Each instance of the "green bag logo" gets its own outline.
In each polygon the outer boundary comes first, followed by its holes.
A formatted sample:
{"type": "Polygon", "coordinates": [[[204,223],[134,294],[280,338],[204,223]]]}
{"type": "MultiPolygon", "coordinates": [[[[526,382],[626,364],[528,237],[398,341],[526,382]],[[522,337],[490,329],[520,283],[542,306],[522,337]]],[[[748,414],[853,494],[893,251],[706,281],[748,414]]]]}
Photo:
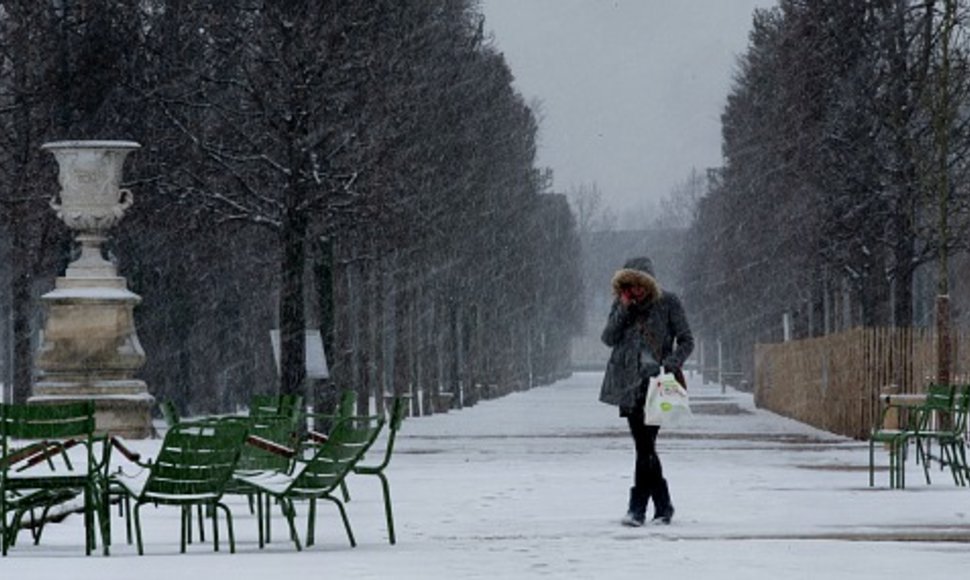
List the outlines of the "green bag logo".
{"type": "Polygon", "coordinates": [[[669,412],[673,409],[673,405],[669,402],[664,401],[666,402],[661,402],[660,407],[661,411],[664,412],[669,412]]]}

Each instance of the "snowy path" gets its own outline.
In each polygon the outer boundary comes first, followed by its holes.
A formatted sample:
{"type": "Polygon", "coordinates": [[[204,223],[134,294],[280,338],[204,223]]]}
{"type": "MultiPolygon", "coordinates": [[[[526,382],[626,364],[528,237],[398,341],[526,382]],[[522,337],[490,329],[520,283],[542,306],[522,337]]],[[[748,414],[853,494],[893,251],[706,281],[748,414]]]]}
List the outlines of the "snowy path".
{"type": "MultiPolygon", "coordinates": [[[[876,489],[867,488],[868,445],[822,432],[753,408],[751,396],[693,382],[695,420],[689,429],[662,432],[658,444],[678,514],[670,527],[621,528],[633,462],[632,443],[614,409],[595,402],[601,373],[579,373],[564,381],[447,414],[406,420],[390,471],[399,545],[388,546],[377,479],[358,477],[351,482],[352,502],[347,506],[359,545],[350,549],[332,506],[320,507],[317,545],[299,554],[284,540],[283,518],[277,517],[273,543],[264,552],[257,549],[255,523],[241,501],[232,500],[239,554],[212,553],[210,544],[190,546],[189,555],[178,554],[177,509],[143,509],[146,556],[139,559],[133,547],[116,541],[111,558],[83,557],[79,517],[50,528],[40,546],[18,545],[0,565],[0,570],[39,579],[60,576],[108,580],[232,576],[233,580],[266,579],[284,574],[289,578],[644,578],[815,578],[838,579],[934,577],[970,566],[970,489],[955,487],[946,473],[935,472],[933,485],[924,485],[918,466],[910,465],[907,491],[888,490],[885,471],[878,472],[876,489]]],[[[138,442],[149,456],[155,442],[138,442]]]]}

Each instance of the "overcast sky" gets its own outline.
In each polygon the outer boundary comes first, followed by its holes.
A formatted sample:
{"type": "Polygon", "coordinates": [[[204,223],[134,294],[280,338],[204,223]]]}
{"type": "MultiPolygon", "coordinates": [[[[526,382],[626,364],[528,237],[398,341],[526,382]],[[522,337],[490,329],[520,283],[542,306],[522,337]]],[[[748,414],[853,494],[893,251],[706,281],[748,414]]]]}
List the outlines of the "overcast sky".
{"type": "Polygon", "coordinates": [[[739,54],[745,51],[754,8],[773,6],[776,0],[480,0],[486,28],[493,33],[498,50],[504,53],[516,79],[515,85],[528,102],[541,101],[538,165],[554,169],[554,190],[564,193],[578,185],[596,183],[614,212],[642,208],[646,199],[659,199],[687,177],[692,167],[703,169],[721,165],[720,118],[739,54]]]}

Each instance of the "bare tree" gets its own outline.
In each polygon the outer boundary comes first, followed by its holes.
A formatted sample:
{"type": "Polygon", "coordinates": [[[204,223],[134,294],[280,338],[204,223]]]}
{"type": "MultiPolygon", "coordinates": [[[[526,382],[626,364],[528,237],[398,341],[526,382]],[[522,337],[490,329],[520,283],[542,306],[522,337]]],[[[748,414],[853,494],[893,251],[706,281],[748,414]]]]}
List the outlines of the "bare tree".
{"type": "Polygon", "coordinates": [[[597,231],[607,231],[615,229],[617,219],[612,210],[603,201],[602,193],[597,184],[594,182],[589,184],[583,184],[570,188],[567,194],[577,218],[577,226],[582,236],[597,231]]]}

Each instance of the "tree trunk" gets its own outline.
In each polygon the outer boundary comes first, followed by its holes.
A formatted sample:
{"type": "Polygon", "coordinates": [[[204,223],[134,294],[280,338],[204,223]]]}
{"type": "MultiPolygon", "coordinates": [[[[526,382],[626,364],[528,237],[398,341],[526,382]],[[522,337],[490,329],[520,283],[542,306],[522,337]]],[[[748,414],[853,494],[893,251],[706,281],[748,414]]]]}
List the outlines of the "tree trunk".
{"type": "Polygon", "coordinates": [[[395,396],[399,396],[409,394],[410,388],[410,378],[408,332],[408,321],[407,298],[402,281],[397,280],[393,308],[394,313],[393,338],[393,368],[392,372],[393,392],[395,396]]]}
{"type": "Polygon", "coordinates": [[[283,251],[281,295],[280,300],[280,367],[281,375],[280,393],[286,395],[305,395],[306,380],[305,347],[305,311],[303,285],[304,271],[306,264],[306,250],[305,241],[307,228],[306,217],[302,212],[288,211],[285,215],[281,234],[283,251]]]}
{"type": "Polygon", "coordinates": [[[421,416],[420,383],[422,379],[419,366],[419,346],[417,342],[419,338],[417,319],[417,305],[416,292],[413,288],[408,293],[408,300],[406,310],[406,342],[408,346],[407,355],[407,362],[413,416],[421,416]]]}
{"type": "Polygon", "coordinates": [[[334,334],[334,346],[331,369],[331,378],[338,391],[354,384],[353,365],[351,354],[353,349],[352,310],[350,306],[355,290],[352,279],[349,253],[346,248],[351,243],[345,238],[341,238],[334,241],[334,284],[333,282],[335,323],[334,334]]]}
{"type": "Polygon", "coordinates": [[[859,298],[862,312],[863,325],[869,327],[890,325],[892,321],[892,314],[890,300],[890,288],[885,275],[885,262],[881,257],[881,252],[878,257],[874,256],[872,261],[866,271],[862,281],[859,298]]]}
{"type": "MultiPolygon", "coordinates": [[[[14,340],[13,351],[13,403],[25,403],[32,393],[33,364],[34,358],[32,339],[33,331],[32,317],[33,309],[31,302],[31,274],[26,270],[27,266],[22,259],[15,259],[13,263],[15,271],[13,278],[12,299],[13,324],[12,328],[14,340]]],[[[15,249],[15,252],[26,251],[22,248],[15,249]]]]}
{"type": "Polygon", "coordinates": [[[896,268],[894,282],[893,313],[893,321],[896,326],[906,327],[913,325],[913,276],[914,272],[913,263],[915,252],[914,237],[899,236],[894,247],[896,268]]]}
{"type": "Polygon", "coordinates": [[[432,415],[434,411],[435,373],[432,324],[434,313],[432,292],[425,284],[418,289],[418,298],[416,302],[417,375],[422,397],[422,415],[432,415]]]}
{"type": "MultiPolygon", "coordinates": [[[[360,338],[358,348],[360,359],[360,387],[358,391],[358,412],[365,415],[369,413],[369,401],[372,394],[377,401],[380,397],[377,376],[378,363],[377,330],[376,318],[379,311],[378,299],[379,295],[375,264],[369,255],[366,263],[361,261],[358,266],[362,289],[359,330],[360,328],[360,338]]],[[[380,409],[380,403],[376,408],[380,409]]]]}
{"type": "Polygon", "coordinates": [[[461,399],[463,348],[460,326],[460,319],[459,308],[455,300],[450,300],[448,308],[448,328],[446,348],[446,362],[447,368],[446,377],[448,388],[452,395],[452,407],[461,408],[461,399]]]}
{"type": "Polygon", "coordinates": [[[318,305],[317,309],[318,313],[322,343],[330,374],[330,378],[322,383],[324,385],[323,392],[314,392],[314,404],[316,412],[329,413],[336,409],[339,397],[333,378],[333,370],[336,348],[335,342],[334,261],[334,245],[331,238],[320,238],[318,242],[318,258],[314,265],[318,305]]]}

